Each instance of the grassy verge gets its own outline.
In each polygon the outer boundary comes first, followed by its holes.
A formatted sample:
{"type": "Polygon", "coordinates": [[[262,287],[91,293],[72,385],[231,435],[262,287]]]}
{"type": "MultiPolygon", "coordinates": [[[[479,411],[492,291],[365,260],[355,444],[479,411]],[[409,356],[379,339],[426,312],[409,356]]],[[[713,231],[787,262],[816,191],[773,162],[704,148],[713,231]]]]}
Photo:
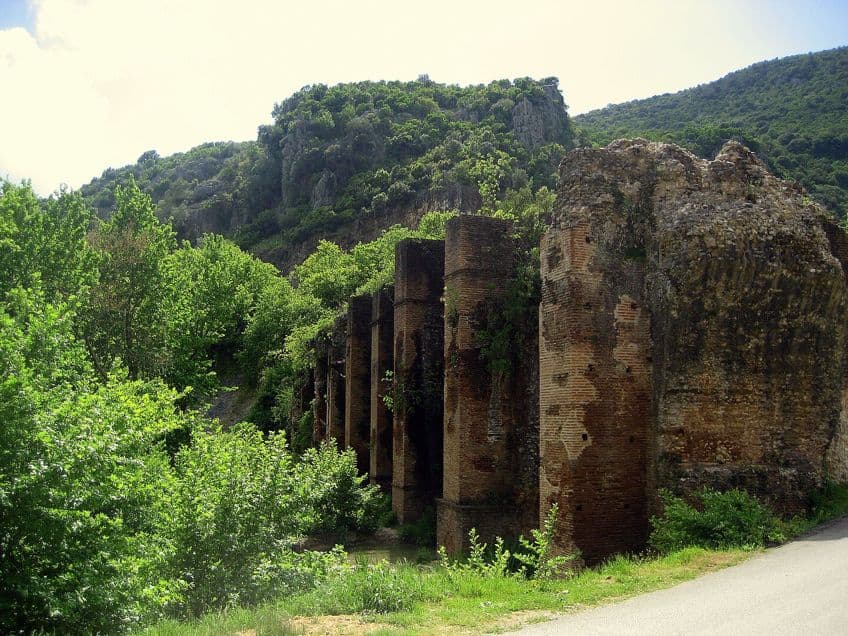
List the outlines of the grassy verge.
{"type": "MultiPolygon", "coordinates": [[[[253,608],[235,608],[194,621],[164,621],[143,632],[147,636],[284,636],[290,634],[340,634],[407,635],[461,633],[468,634],[504,631],[560,613],[607,603],[671,586],[700,575],[738,563],[757,553],[760,549],[712,549],[689,546],[662,557],[617,557],[602,566],[588,569],[567,580],[529,580],[523,577],[459,569],[448,569],[439,565],[421,565],[359,562],[356,567],[340,570],[316,589],[253,608]]],[[[776,534],[784,540],[803,534],[817,525],[848,513],[848,487],[828,485],[818,494],[810,517],[778,522],[776,534]]]]}
{"type": "Polygon", "coordinates": [[[570,580],[532,581],[519,577],[486,577],[470,572],[452,573],[439,566],[415,566],[403,564],[379,566],[364,566],[334,579],[317,590],[251,609],[240,608],[208,616],[193,622],[165,621],[146,631],[146,636],[212,636],[238,634],[262,636],[309,633],[404,634],[476,633],[498,631],[543,618],[554,612],[572,611],[674,585],[707,572],[738,563],[755,552],[742,550],[706,550],[699,548],[688,548],[658,559],[617,558],[603,566],[587,570],[570,580]],[[393,611],[378,613],[367,606],[381,605],[397,605],[393,611]]]}

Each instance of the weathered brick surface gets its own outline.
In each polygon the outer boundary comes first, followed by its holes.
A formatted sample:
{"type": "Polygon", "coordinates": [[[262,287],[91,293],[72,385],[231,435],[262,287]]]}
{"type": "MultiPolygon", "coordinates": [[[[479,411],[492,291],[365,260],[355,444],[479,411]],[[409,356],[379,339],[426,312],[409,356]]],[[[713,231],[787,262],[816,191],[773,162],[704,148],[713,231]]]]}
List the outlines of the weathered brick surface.
{"type": "Polygon", "coordinates": [[[312,403],[313,417],[313,444],[317,445],[327,439],[327,370],[328,348],[326,340],[322,339],[315,342],[315,366],[313,374],[314,386],[313,390],[314,398],[312,403]]]}
{"type": "Polygon", "coordinates": [[[345,433],[344,426],[346,401],[344,371],[345,367],[346,329],[347,317],[343,316],[338,318],[330,335],[327,360],[327,440],[334,440],[340,449],[344,448],[345,440],[345,433]]]}
{"type": "Polygon", "coordinates": [[[540,310],[541,510],[557,501],[562,509],[557,541],[560,550],[580,549],[589,561],[642,543],[647,515],[659,486],[685,492],[704,486],[745,488],[786,512],[798,511],[824,475],[826,453],[839,426],[845,382],[846,284],[832,221],[795,186],[774,179],[754,156],[738,144],[727,144],[715,161],[701,161],[678,147],[638,141],[616,142],[603,150],[576,150],[563,162],[555,221],[542,244],[543,298],[540,310]]]}
{"type": "Polygon", "coordinates": [[[345,367],[345,445],[353,449],[356,455],[358,471],[363,475],[370,470],[370,436],[371,326],[371,309],[372,301],[370,295],[354,296],[349,301],[347,321],[345,367]]]}
{"type": "Polygon", "coordinates": [[[444,335],[442,293],[444,282],[444,241],[406,239],[398,244],[396,254],[394,313],[394,356],[395,404],[394,408],[392,496],[393,508],[401,523],[419,518],[426,507],[435,506],[435,499],[441,495],[442,469],[443,365],[444,335]]]}
{"type": "Polygon", "coordinates": [[[372,298],[371,329],[370,412],[370,477],[371,483],[380,485],[383,490],[390,492],[392,475],[392,414],[383,399],[390,387],[386,380],[387,372],[393,372],[394,334],[394,287],[388,287],[374,294],[372,298]]]}
{"type": "Polygon", "coordinates": [[[649,318],[643,308],[641,291],[644,275],[641,263],[632,259],[613,259],[601,269],[598,251],[605,250],[604,239],[617,240],[621,237],[593,230],[591,223],[577,222],[573,226],[553,229],[542,239],[542,300],[540,312],[540,356],[541,516],[545,516],[553,503],[559,504],[559,543],[564,552],[579,550],[586,561],[593,562],[610,553],[632,551],[643,544],[647,529],[646,496],[646,453],[650,411],[649,318]]]}
{"type": "Polygon", "coordinates": [[[538,503],[536,496],[538,480],[534,454],[524,455],[520,451],[526,439],[535,447],[537,436],[537,422],[531,420],[525,401],[527,395],[519,365],[520,356],[507,355],[503,360],[487,359],[482,351],[497,330],[502,330],[508,293],[514,277],[511,223],[483,216],[461,216],[448,221],[445,248],[445,398],[444,493],[439,505],[437,541],[453,553],[463,550],[469,528],[476,527],[484,540],[491,541],[495,535],[514,536],[536,526],[538,503]]]}

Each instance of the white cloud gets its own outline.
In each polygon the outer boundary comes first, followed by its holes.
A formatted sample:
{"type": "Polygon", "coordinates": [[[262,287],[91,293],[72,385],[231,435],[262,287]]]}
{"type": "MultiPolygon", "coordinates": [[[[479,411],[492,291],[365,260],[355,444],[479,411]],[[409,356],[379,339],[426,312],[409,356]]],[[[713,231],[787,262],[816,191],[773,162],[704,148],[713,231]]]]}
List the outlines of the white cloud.
{"type": "Polygon", "coordinates": [[[110,166],[125,165],[152,147],[166,155],[209,140],[254,138],[257,125],[270,121],[271,107],[305,84],[374,79],[413,79],[422,72],[443,83],[480,83],[503,77],[557,75],[573,112],[705,82],[753,61],[790,52],[784,35],[794,23],[791,12],[762,21],[762,3],[710,2],[566,2],[529,0],[519,3],[432,0],[426,4],[383,0],[289,2],[185,0],[35,0],[35,35],[21,29],[0,31],[0,172],[31,180],[38,191],[45,194],[64,182],[77,187],[110,166]]]}

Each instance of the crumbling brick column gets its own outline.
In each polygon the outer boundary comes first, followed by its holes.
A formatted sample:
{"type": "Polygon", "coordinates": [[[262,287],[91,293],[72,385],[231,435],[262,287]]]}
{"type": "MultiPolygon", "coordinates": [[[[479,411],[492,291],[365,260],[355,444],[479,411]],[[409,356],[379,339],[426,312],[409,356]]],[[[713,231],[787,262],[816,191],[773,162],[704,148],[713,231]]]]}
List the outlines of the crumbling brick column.
{"type": "Polygon", "coordinates": [[[330,336],[327,360],[327,440],[334,439],[341,450],[344,446],[345,440],[344,434],[345,392],[344,370],[345,366],[346,331],[347,316],[337,318],[330,336]]]}
{"type": "Polygon", "coordinates": [[[328,348],[326,340],[322,338],[315,341],[315,367],[313,375],[314,385],[314,398],[312,403],[313,419],[313,444],[317,446],[323,441],[327,439],[327,372],[328,348]]]}
{"type": "Polygon", "coordinates": [[[448,221],[445,248],[445,395],[444,492],[438,508],[437,539],[451,553],[461,552],[465,546],[468,531],[474,526],[486,542],[497,536],[509,537],[528,532],[535,524],[538,506],[536,465],[523,476],[523,462],[518,461],[519,438],[530,436],[534,447],[537,443],[536,422],[531,422],[531,409],[521,408],[525,396],[520,387],[519,356],[512,351],[495,354],[491,346],[493,339],[507,336],[518,342],[520,334],[512,333],[506,320],[509,291],[514,281],[512,227],[511,222],[482,216],[460,216],[448,221]],[[529,490],[531,496],[525,498],[523,490],[529,490]]]}
{"type": "Polygon", "coordinates": [[[394,287],[387,287],[374,294],[372,298],[371,330],[370,409],[370,480],[372,484],[378,484],[385,492],[390,492],[392,476],[392,414],[385,402],[384,398],[390,386],[386,380],[387,372],[393,372],[394,320],[394,287]]]}
{"type": "Polygon", "coordinates": [[[371,318],[372,299],[370,295],[352,297],[349,302],[346,339],[345,374],[345,445],[354,450],[357,460],[357,468],[362,475],[370,470],[369,448],[370,444],[370,398],[371,318]]]}
{"type": "MultiPolygon", "coordinates": [[[[651,413],[650,317],[643,304],[644,267],[636,246],[630,259],[619,252],[622,237],[581,218],[548,231],[541,243],[542,297],[540,309],[540,517],[544,517],[555,502],[560,508],[555,546],[563,553],[579,552],[585,562],[594,563],[610,554],[641,549],[647,534],[647,442],[651,413]]],[[[604,209],[593,209],[593,218],[621,218],[611,196],[604,209]]],[[[625,220],[614,226],[625,232],[625,220]]]]}
{"type": "Polygon", "coordinates": [[[392,498],[393,508],[400,522],[404,523],[420,518],[426,508],[435,506],[435,499],[441,495],[442,471],[443,365],[444,335],[442,293],[444,282],[444,241],[405,239],[398,244],[396,252],[394,319],[394,404],[392,498]]]}

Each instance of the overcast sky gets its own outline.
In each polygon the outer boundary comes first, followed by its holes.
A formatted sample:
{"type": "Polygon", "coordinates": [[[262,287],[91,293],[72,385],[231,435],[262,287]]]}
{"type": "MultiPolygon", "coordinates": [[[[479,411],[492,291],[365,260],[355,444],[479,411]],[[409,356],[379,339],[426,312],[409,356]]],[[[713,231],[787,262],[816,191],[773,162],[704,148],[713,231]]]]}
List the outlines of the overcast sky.
{"type": "Polygon", "coordinates": [[[269,122],[272,106],[307,84],[387,79],[411,80],[424,73],[440,83],[478,84],[501,78],[557,76],[572,115],[612,103],[689,88],[760,60],[848,45],[848,0],[755,0],[509,1],[312,0],[265,2],[251,0],[0,0],[0,176],[30,180],[42,195],[65,183],[76,188],[110,167],[133,163],[142,152],[153,148],[163,155],[184,150],[205,141],[255,139],[257,125],[269,122]]]}

